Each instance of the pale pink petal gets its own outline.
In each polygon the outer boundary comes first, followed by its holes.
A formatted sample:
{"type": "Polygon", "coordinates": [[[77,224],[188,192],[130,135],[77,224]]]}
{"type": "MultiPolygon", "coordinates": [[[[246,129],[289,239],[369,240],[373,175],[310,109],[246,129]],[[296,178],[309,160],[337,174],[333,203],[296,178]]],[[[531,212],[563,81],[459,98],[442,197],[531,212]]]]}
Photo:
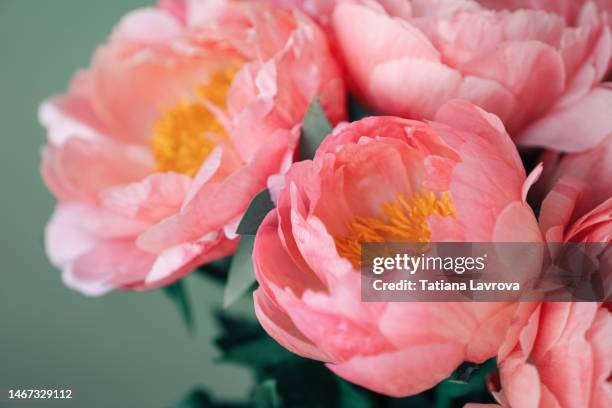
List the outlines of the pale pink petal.
{"type": "Polygon", "coordinates": [[[165,286],[181,278],[190,273],[199,266],[218,259],[234,254],[240,239],[229,240],[220,234],[216,234],[215,236],[207,237],[192,243],[183,243],[167,249],[161,252],[155,260],[144,280],[133,285],[129,288],[136,290],[150,290],[165,286]]]}
{"type": "Polygon", "coordinates": [[[186,243],[169,248],[163,251],[154,262],[150,271],[145,278],[145,284],[149,285],[166,278],[179,269],[190,262],[200,254],[202,250],[202,246],[195,243],[186,243]]]}
{"type": "Polygon", "coordinates": [[[126,216],[154,223],[178,211],[191,184],[191,179],[187,176],[176,173],[155,173],[146,177],[141,181],[122,186],[110,188],[102,192],[101,196],[105,207],[126,216]]]}
{"type": "Polygon", "coordinates": [[[47,136],[50,143],[57,146],[64,144],[68,140],[73,137],[77,137],[90,140],[94,140],[100,137],[96,130],[84,123],[79,121],[77,117],[67,115],[61,110],[60,101],[54,100],[43,102],[39,108],[38,115],[40,123],[47,128],[47,136]]]}
{"type": "Polygon", "coordinates": [[[145,43],[149,42],[154,43],[163,41],[177,37],[182,33],[182,29],[178,21],[171,15],[157,8],[141,8],[133,11],[124,16],[115,28],[113,32],[113,40],[118,41],[136,41],[145,43]]]}
{"type": "Polygon", "coordinates": [[[414,27],[404,21],[391,18],[382,12],[363,6],[347,4],[342,4],[335,8],[333,16],[333,22],[336,38],[339,43],[345,61],[351,62],[348,66],[352,74],[357,80],[359,86],[365,91],[370,79],[370,71],[383,63],[410,57],[426,61],[439,61],[439,54],[423,34],[414,27]],[[353,47],[357,42],[361,47],[353,47]]]}
{"type": "Polygon", "coordinates": [[[84,290],[94,287],[120,288],[127,287],[142,282],[154,262],[155,255],[143,252],[134,245],[133,240],[105,240],[97,243],[93,249],[78,257],[71,265],[69,276],[70,283],[74,284],[73,288],[89,295],[95,294],[84,290]]]}
{"type": "Polygon", "coordinates": [[[107,130],[107,126],[97,115],[93,101],[94,95],[94,86],[91,72],[79,71],[71,82],[68,94],[56,97],[43,103],[39,108],[38,115],[40,123],[47,129],[47,136],[50,144],[58,146],[75,137],[91,140],[99,140],[107,130]]]}
{"type": "Polygon", "coordinates": [[[80,224],[80,220],[81,210],[80,206],[72,204],[61,204],[55,207],[54,212],[45,229],[45,249],[48,257],[53,265],[59,268],[63,268],[81,255],[89,250],[96,244],[97,240],[93,233],[84,228],[80,224]]]}
{"type": "Polygon", "coordinates": [[[524,183],[522,187],[521,193],[521,197],[524,205],[526,204],[527,196],[531,187],[537,182],[543,171],[543,164],[539,163],[532,171],[528,176],[524,183]]]}
{"type": "Polygon", "coordinates": [[[148,152],[140,147],[93,141],[72,138],[59,147],[48,145],[43,151],[43,162],[41,166],[41,171],[49,186],[57,196],[63,199],[72,199],[97,200],[99,193],[108,188],[133,182],[138,180],[150,173],[152,166],[151,158],[148,152]]]}
{"type": "Polygon", "coordinates": [[[489,112],[493,112],[503,120],[508,120],[516,108],[517,98],[507,89],[499,83],[492,80],[471,76],[465,76],[457,92],[457,98],[464,99],[476,104],[489,112]]]}
{"type": "Polygon", "coordinates": [[[519,135],[517,143],[524,146],[541,146],[563,151],[576,152],[592,148],[604,140],[612,131],[612,115],[610,115],[610,106],[612,106],[612,89],[607,85],[603,85],[594,89],[580,100],[561,109],[554,109],[541,119],[532,124],[519,135]]]}
{"type": "Polygon", "coordinates": [[[541,230],[545,233],[550,229],[556,226],[560,226],[564,230],[576,216],[576,214],[582,213],[590,201],[590,194],[588,185],[575,178],[565,177],[557,183],[553,189],[546,197],[542,203],[539,220],[541,230]]]}
{"type": "Polygon", "coordinates": [[[283,158],[288,150],[292,148],[287,132],[280,130],[270,137],[269,141],[261,147],[252,162],[238,169],[223,180],[216,183],[208,183],[201,188],[185,208],[178,214],[173,215],[150,229],[138,238],[138,246],[155,252],[180,243],[195,240],[202,236],[202,231],[214,231],[222,228],[244,212],[253,197],[265,188],[268,175],[278,173],[283,158]]]}
{"type": "Polygon", "coordinates": [[[188,0],[158,0],[158,7],[173,15],[179,21],[184,24],[186,20],[188,10],[187,9],[187,4],[188,0]]]}
{"type": "Polygon", "coordinates": [[[449,100],[455,97],[461,84],[461,75],[456,71],[440,63],[410,57],[397,59],[382,63],[373,68],[368,81],[369,87],[366,91],[370,96],[371,102],[375,108],[391,114],[415,118],[432,117],[440,106],[449,100]],[[400,83],[396,81],[397,76],[404,78],[400,83]]]}
{"type": "Polygon", "coordinates": [[[612,133],[601,143],[594,148],[581,153],[571,154],[566,154],[561,158],[549,159],[550,165],[549,177],[545,177],[546,185],[541,187],[551,189],[563,176],[571,176],[579,179],[589,184],[592,190],[592,201],[594,205],[602,202],[612,196],[612,183],[609,182],[609,175],[612,174],[612,133]]]}

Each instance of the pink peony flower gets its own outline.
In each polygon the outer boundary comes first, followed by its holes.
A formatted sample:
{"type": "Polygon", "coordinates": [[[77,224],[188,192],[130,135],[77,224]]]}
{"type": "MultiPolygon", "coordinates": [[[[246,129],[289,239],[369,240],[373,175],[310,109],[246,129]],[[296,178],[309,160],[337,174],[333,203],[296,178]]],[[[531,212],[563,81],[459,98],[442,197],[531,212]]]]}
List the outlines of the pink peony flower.
{"type": "Polygon", "coordinates": [[[562,155],[557,152],[551,151],[545,152],[542,159],[544,163],[545,173],[536,186],[538,190],[549,191],[561,178],[569,176],[576,178],[588,185],[591,192],[590,197],[590,201],[595,204],[600,203],[612,197],[612,184],[609,179],[612,172],[612,133],[610,133],[600,144],[593,148],[581,153],[570,154],[562,155]]]}
{"type": "Polygon", "coordinates": [[[552,242],[610,242],[612,237],[612,185],[609,180],[612,169],[612,133],[604,141],[594,148],[579,154],[568,154],[560,158],[557,153],[547,153],[546,161],[551,169],[539,189],[550,190],[541,204],[540,224],[547,241],[552,242]]]}
{"type": "Polygon", "coordinates": [[[580,180],[572,177],[565,177],[560,180],[546,197],[542,204],[539,220],[543,234],[548,242],[610,242],[612,238],[612,196],[603,202],[593,203],[590,187],[580,180]]]}
{"type": "Polygon", "coordinates": [[[289,10],[293,10],[297,9],[305,13],[318,22],[322,27],[327,28],[331,25],[331,16],[336,5],[344,0],[264,0],[264,1],[289,10]]]}
{"type": "Polygon", "coordinates": [[[612,406],[612,349],[609,344],[612,333],[612,315],[609,309],[596,303],[542,303],[521,330],[519,336],[509,354],[499,359],[501,391],[494,393],[503,407],[563,408],[576,407],[604,408],[612,406]]]}
{"type": "Polygon", "coordinates": [[[345,117],[343,82],[321,31],[305,16],[255,4],[203,0],[199,1],[162,1],[159,8],[139,9],[122,18],[108,42],[97,50],[90,68],[77,74],[67,94],[55,98],[41,105],[40,120],[48,128],[48,143],[43,150],[42,173],[47,185],[59,201],[46,232],[47,252],[53,264],[62,269],[65,284],[89,295],[98,295],[113,289],[146,289],[158,287],[180,278],[195,266],[231,254],[237,245],[235,228],[253,196],[266,187],[268,177],[285,171],[292,159],[303,115],[310,100],[319,95],[327,115],[335,122],[345,117]]]}
{"type": "Polygon", "coordinates": [[[612,52],[609,12],[612,8],[610,1],[528,1],[460,0],[350,1],[338,1],[333,13],[333,27],[335,36],[356,91],[362,100],[379,112],[411,118],[433,118],[438,108],[448,100],[458,98],[467,100],[500,117],[515,141],[524,146],[544,146],[563,151],[578,151],[594,147],[612,131],[612,116],[608,113],[612,102],[612,93],[607,85],[599,85],[609,69],[612,52]]]}
{"type": "MultiPolygon", "coordinates": [[[[508,332],[506,339],[499,352],[500,378],[501,391],[493,392],[503,407],[612,407],[612,351],[609,340],[612,335],[612,317],[609,309],[594,303],[577,303],[544,303],[537,309],[526,323],[517,321],[508,332]]],[[[565,155],[545,180],[544,185],[553,185],[542,203],[539,222],[547,242],[581,242],[610,243],[612,236],[612,190],[608,179],[611,154],[612,138],[608,137],[598,147],[580,154],[565,155]]],[[[600,258],[611,259],[612,251],[609,246],[595,247],[591,253],[600,258]]],[[[551,165],[555,160],[547,160],[551,165]]]]}
{"type": "Polygon", "coordinates": [[[442,107],[431,123],[388,117],[373,117],[338,126],[323,142],[313,160],[293,164],[286,175],[276,208],[267,215],[256,236],[253,258],[259,288],[254,295],[257,317],[267,332],[286,348],[300,355],[326,362],[331,370],[348,380],[378,392],[393,396],[405,396],[420,392],[443,380],[464,360],[482,362],[495,355],[511,322],[528,316],[536,305],[526,303],[369,303],[360,301],[360,273],[356,267],[360,258],[360,242],[385,241],[429,242],[460,241],[541,242],[541,236],[534,215],[524,199],[533,177],[527,179],[515,147],[498,118],[466,102],[454,101],[442,107]]]}

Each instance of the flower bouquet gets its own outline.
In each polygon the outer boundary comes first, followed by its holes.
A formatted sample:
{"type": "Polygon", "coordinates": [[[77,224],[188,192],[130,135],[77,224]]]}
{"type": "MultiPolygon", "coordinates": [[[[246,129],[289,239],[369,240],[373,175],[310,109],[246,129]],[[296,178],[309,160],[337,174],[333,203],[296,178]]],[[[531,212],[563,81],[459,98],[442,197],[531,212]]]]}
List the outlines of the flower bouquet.
{"type": "Polygon", "coordinates": [[[163,290],[177,307],[189,330],[193,330],[193,312],[183,278],[192,273],[215,282],[225,301],[214,312],[222,333],[214,339],[224,361],[249,367],[257,380],[247,399],[226,402],[204,387],[176,400],[179,407],[482,407],[612,407],[612,317],[610,308],[612,251],[612,94],[611,77],[612,45],[610,1],[564,0],[307,0],[301,1],[165,0],[128,14],[118,22],[107,41],[96,50],[89,67],[76,73],[67,91],[42,103],[38,114],[49,135],[42,152],[41,174],[58,202],[46,229],[46,251],[67,286],[91,297],[114,291],[163,290]],[[512,279],[521,293],[483,293],[434,289],[415,295],[430,282],[468,277],[472,281],[512,279]],[[437,271],[425,270],[425,260],[434,253],[442,260],[437,271]],[[422,258],[407,274],[400,260],[422,258]],[[476,259],[464,256],[467,247],[484,253],[476,259]],[[236,313],[234,303],[246,305],[247,313],[236,313]],[[391,293],[397,276],[406,284],[391,293]]]}

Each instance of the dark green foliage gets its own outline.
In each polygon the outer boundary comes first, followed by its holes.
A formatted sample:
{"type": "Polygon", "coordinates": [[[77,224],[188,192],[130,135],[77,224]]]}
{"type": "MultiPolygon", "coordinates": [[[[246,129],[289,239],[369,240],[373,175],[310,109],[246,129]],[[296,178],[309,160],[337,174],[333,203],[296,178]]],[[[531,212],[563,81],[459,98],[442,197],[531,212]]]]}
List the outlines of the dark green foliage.
{"type": "Polygon", "coordinates": [[[252,404],[244,402],[222,402],[214,400],[205,389],[196,389],[192,391],[181,400],[170,407],[173,408],[248,408],[252,407],[252,404]]]}
{"type": "Polygon", "coordinates": [[[201,266],[193,272],[204,278],[213,280],[215,282],[224,284],[226,281],[228,272],[232,259],[231,255],[230,257],[226,257],[201,266]]]}
{"type": "Polygon", "coordinates": [[[325,137],[333,131],[331,124],[325,115],[320,104],[319,98],[315,98],[310,104],[307,111],[302,125],[301,134],[298,151],[299,153],[299,160],[309,160],[313,158],[317,149],[325,137]]]}
{"type": "Polygon", "coordinates": [[[192,311],[188,293],[183,280],[179,280],[169,285],[163,287],[163,291],[167,296],[176,306],[187,328],[188,332],[192,333],[195,329],[195,324],[192,311]]]}
{"type": "Polygon", "coordinates": [[[259,226],[265,217],[274,207],[269,191],[264,190],[254,197],[250,204],[237,229],[237,233],[241,235],[255,235],[259,226]]]}
{"type": "Polygon", "coordinates": [[[229,307],[245,293],[255,284],[255,276],[252,257],[255,236],[251,235],[243,235],[241,239],[240,243],[230,265],[224,295],[224,307],[229,307]]]}
{"type": "Polygon", "coordinates": [[[349,95],[348,102],[348,108],[349,118],[350,122],[353,122],[369,116],[376,116],[376,114],[372,111],[360,104],[354,96],[349,95]]]}

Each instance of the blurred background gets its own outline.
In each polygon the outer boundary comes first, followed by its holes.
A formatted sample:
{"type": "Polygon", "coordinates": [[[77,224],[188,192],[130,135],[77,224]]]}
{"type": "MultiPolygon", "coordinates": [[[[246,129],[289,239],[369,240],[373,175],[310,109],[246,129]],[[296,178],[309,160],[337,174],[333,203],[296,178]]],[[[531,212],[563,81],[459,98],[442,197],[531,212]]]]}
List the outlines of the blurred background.
{"type": "Polygon", "coordinates": [[[153,0],[0,0],[0,121],[2,125],[1,150],[1,260],[3,269],[0,291],[0,406],[11,406],[6,398],[9,388],[68,388],[73,390],[73,400],[16,402],[15,406],[122,407],[167,407],[195,386],[204,385],[216,396],[235,398],[245,395],[250,381],[249,375],[239,368],[215,362],[216,352],[211,342],[216,331],[209,311],[221,304],[222,293],[218,287],[196,276],[186,279],[196,318],[196,334],[188,335],[176,309],[160,291],[144,293],[113,293],[100,298],[87,298],[64,287],[59,272],[51,267],[44,254],[44,226],[52,211],[54,199],[46,190],[39,175],[40,148],[45,141],[45,133],[37,121],[37,107],[42,100],[65,89],[71,76],[77,68],[86,66],[96,45],[104,41],[119,18],[131,9],[154,4],[153,0]]]}

